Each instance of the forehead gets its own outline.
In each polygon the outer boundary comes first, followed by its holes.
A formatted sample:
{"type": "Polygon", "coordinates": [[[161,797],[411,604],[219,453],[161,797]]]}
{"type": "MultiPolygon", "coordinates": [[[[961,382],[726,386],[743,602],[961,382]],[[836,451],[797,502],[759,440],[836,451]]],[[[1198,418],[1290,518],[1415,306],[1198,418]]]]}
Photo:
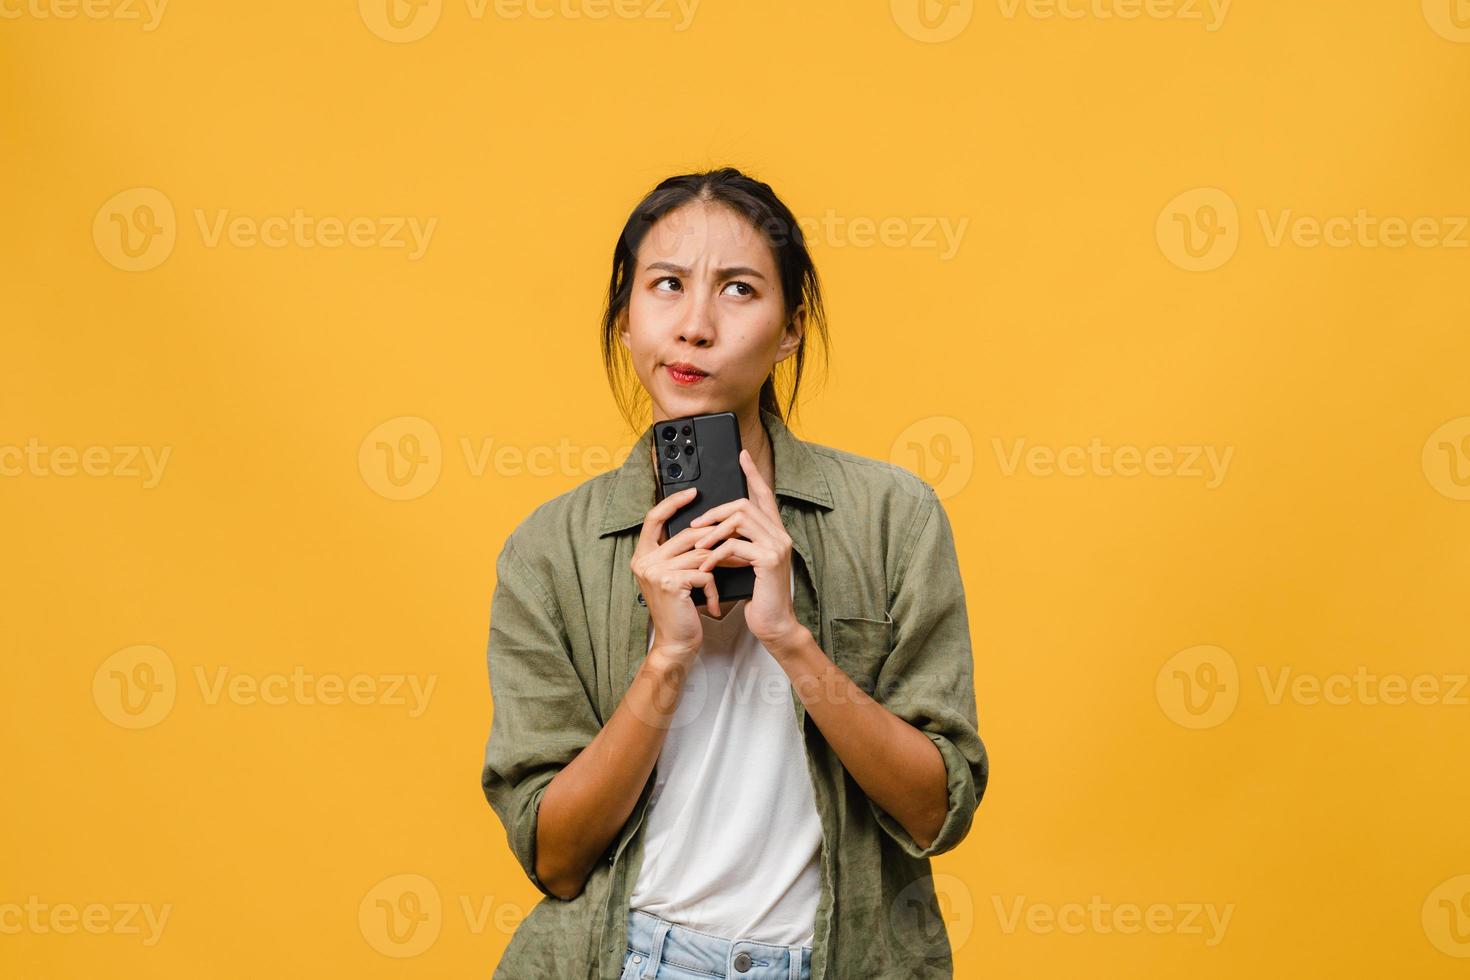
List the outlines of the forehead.
{"type": "Polygon", "coordinates": [[[762,269],[774,269],[775,262],[771,247],[759,230],[744,216],[726,206],[713,202],[696,201],[683,205],[665,214],[649,230],[640,244],[637,258],[640,266],[665,259],[686,266],[701,257],[716,256],[722,264],[739,263],[762,269]]]}

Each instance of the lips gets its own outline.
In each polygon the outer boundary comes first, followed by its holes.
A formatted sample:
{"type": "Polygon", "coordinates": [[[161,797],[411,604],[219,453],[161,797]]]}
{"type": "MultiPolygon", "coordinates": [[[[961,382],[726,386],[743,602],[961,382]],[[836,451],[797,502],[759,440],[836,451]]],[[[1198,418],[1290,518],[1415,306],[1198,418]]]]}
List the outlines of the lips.
{"type": "Polygon", "coordinates": [[[687,385],[695,384],[707,377],[707,373],[686,362],[676,362],[665,365],[669,373],[676,383],[687,385]]]}

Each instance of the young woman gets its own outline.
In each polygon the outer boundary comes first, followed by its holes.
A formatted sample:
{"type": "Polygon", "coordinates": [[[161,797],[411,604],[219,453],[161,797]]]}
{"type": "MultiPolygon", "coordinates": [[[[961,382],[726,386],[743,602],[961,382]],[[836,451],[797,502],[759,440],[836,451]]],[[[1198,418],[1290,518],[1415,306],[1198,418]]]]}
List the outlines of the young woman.
{"type": "Polygon", "coordinates": [[[494,710],[481,784],[525,873],[544,896],[516,931],[494,976],[519,980],[709,980],[839,980],[952,977],[952,955],[928,862],[965,838],[988,778],[988,757],[977,731],[968,617],[950,523],[930,486],[899,466],[798,439],[787,427],[812,337],[826,340],[819,281],[797,221],[768,185],[729,168],[665,179],[635,207],[616,243],[602,336],[603,357],[619,408],[643,436],[623,463],[538,507],[513,530],[498,557],[487,654],[494,710]],[[694,491],[656,500],[651,422],[723,410],[738,416],[749,497],[718,506],[672,537],[663,527],[694,491]],[[751,598],[721,604],[712,570],[716,566],[754,566],[756,581],[751,598]],[[785,412],[776,397],[778,366],[790,393],[785,412]]]}

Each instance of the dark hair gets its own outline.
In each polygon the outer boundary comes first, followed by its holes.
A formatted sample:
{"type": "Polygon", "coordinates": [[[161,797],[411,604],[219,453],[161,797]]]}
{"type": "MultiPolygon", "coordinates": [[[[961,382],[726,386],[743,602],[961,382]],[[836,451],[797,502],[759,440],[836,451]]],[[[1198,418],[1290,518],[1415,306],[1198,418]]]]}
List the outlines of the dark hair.
{"type": "Polygon", "coordinates": [[[668,213],[691,201],[721,203],[746,218],[772,248],[779,274],[787,318],[804,302],[807,327],[796,353],[779,363],[761,387],[760,406],[786,421],[795,406],[803,374],[809,337],[818,336],[825,361],[828,338],[825,313],[816,270],[797,220],[769,185],[728,166],[717,170],[673,176],[662,181],[635,206],[616,242],[602,326],[601,347],[606,373],[619,409],[636,432],[647,426],[639,423],[647,398],[632,371],[628,351],[619,338],[619,320],[629,307],[639,246],[652,226],[668,213]],[[787,365],[781,373],[790,375],[787,409],[783,411],[777,396],[776,373],[787,365]]]}

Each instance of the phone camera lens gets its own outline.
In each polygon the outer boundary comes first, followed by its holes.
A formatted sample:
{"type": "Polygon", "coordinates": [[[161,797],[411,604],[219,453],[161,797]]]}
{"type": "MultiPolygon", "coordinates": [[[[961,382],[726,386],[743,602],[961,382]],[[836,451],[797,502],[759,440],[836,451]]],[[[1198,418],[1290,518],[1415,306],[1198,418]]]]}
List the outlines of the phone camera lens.
{"type": "Polygon", "coordinates": [[[686,443],[684,447],[684,454],[692,456],[695,450],[692,443],[686,443]]]}
{"type": "Polygon", "coordinates": [[[682,467],[677,463],[673,463],[668,466],[668,474],[671,479],[678,479],[682,474],[682,467]]]}
{"type": "Polygon", "coordinates": [[[670,459],[678,459],[680,454],[679,447],[675,445],[666,446],[666,456],[670,459]]]}
{"type": "Polygon", "coordinates": [[[673,441],[676,436],[676,431],[674,426],[666,426],[662,431],[662,435],[665,441],[673,441]]]}
{"type": "Polygon", "coordinates": [[[682,433],[686,436],[690,435],[692,431],[691,426],[686,423],[682,428],[682,433]]]}

